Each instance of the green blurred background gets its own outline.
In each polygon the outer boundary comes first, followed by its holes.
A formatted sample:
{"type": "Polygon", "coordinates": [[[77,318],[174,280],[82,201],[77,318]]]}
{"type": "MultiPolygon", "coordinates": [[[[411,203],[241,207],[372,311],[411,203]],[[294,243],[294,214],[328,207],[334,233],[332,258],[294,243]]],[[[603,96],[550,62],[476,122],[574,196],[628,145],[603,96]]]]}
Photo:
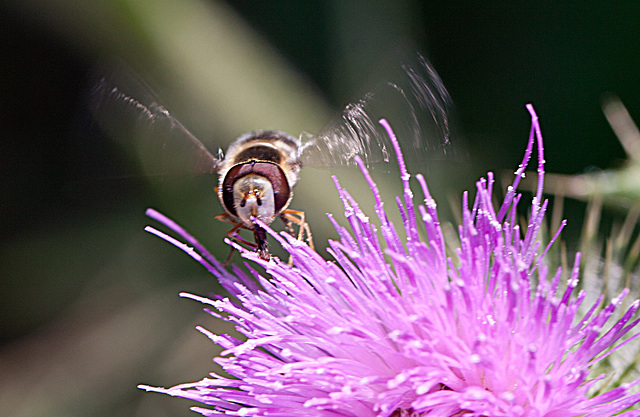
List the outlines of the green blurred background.
{"type": "MultiPolygon", "coordinates": [[[[229,331],[203,313],[199,304],[177,298],[179,290],[205,294],[219,290],[214,280],[184,254],[144,232],[144,208],[152,206],[174,218],[201,239],[220,259],[229,251],[221,243],[226,229],[212,219],[221,210],[212,189],[216,178],[198,177],[156,180],[145,177],[130,155],[96,130],[87,111],[87,94],[93,74],[114,57],[124,61],[149,82],[175,115],[213,150],[252,128],[274,128],[292,132],[317,131],[348,102],[358,98],[375,84],[377,68],[398,54],[422,51],[437,69],[456,103],[463,144],[470,159],[463,164],[465,179],[451,188],[472,189],[475,179],[487,171],[513,170],[520,161],[530,124],[524,103],[533,102],[542,122],[548,172],[572,174],[619,165],[625,155],[599,109],[603,93],[616,92],[637,119],[640,114],[640,2],[546,2],[542,3],[393,1],[347,2],[157,0],[98,0],[90,2],[4,0],[0,5],[0,168],[2,185],[0,267],[0,416],[189,416],[188,402],[145,393],[134,388],[138,383],[169,385],[200,379],[211,369],[216,347],[192,328],[198,323],[216,331],[229,331]]],[[[309,171],[297,189],[294,207],[307,211],[319,249],[332,236],[325,212],[341,213],[328,171],[309,171]]],[[[338,171],[344,187],[363,188],[356,170],[343,169],[338,171]]],[[[439,173],[430,172],[435,183],[439,173]]]]}

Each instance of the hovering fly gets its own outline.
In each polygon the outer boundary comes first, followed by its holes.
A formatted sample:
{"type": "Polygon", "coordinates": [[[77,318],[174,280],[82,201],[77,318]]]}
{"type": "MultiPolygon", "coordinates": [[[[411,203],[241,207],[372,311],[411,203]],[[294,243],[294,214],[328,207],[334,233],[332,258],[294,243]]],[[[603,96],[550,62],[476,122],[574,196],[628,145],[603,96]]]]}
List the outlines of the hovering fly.
{"type": "Polygon", "coordinates": [[[232,224],[233,228],[226,234],[251,246],[250,242],[242,240],[236,233],[239,227],[254,231],[255,245],[261,258],[269,259],[265,230],[254,222],[255,218],[266,224],[270,224],[279,216],[292,233],[291,222],[296,223],[299,227],[298,239],[301,240],[306,232],[308,243],[312,245],[310,228],[304,219],[304,212],[287,209],[293,197],[292,190],[298,179],[301,166],[299,158],[299,143],[295,138],[286,133],[278,131],[256,131],[244,135],[234,141],[229,147],[225,158],[219,162],[218,171],[219,177],[218,196],[226,213],[215,218],[232,224]]]}
{"type": "Polygon", "coordinates": [[[91,105],[93,116],[101,127],[114,136],[129,139],[132,135],[147,147],[160,148],[186,171],[198,174],[217,173],[219,177],[217,193],[225,213],[218,215],[217,219],[233,225],[227,236],[236,241],[255,248],[262,259],[270,259],[266,231],[256,223],[255,218],[268,225],[279,217],[292,234],[294,224],[298,226],[298,239],[312,244],[310,229],[305,220],[304,212],[288,209],[293,197],[293,188],[297,182],[302,167],[325,167],[354,164],[356,154],[367,164],[390,161],[391,142],[376,121],[383,116],[393,125],[402,148],[415,160],[435,159],[456,153],[450,139],[452,135],[451,118],[452,104],[448,93],[436,72],[424,58],[418,56],[414,65],[404,65],[399,80],[390,82],[366,95],[362,100],[348,105],[337,119],[316,136],[304,132],[298,137],[276,130],[254,131],[241,136],[231,143],[225,155],[220,149],[216,157],[166,109],[148,86],[132,73],[120,71],[109,77],[102,77],[92,90],[91,105]],[[239,233],[241,228],[254,232],[254,243],[242,238],[239,233]]]}

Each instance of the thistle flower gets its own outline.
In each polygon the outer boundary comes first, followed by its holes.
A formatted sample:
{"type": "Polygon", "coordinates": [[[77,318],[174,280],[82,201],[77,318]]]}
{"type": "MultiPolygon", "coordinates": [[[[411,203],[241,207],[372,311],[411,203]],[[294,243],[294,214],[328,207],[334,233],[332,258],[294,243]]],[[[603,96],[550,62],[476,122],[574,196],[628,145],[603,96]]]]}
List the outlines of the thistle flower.
{"type": "Polygon", "coordinates": [[[221,414],[241,416],[550,416],[638,416],[640,412],[629,408],[640,401],[640,394],[632,390],[640,380],[606,389],[606,375],[593,376],[589,373],[598,363],[637,336],[624,338],[636,325],[637,300],[625,313],[617,313],[627,291],[599,310],[602,299],[584,309],[585,291],[577,292],[579,255],[567,283],[561,283],[562,270],[549,271],[544,256],[559,233],[543,248],[537,238],[548,204],[543,198],[544,159],[540,128],[533,107],[527,106],[533,121],[526,154],[500,207],[493,206],[494,175],[478,180],[475,201],[469,206],[468,193],[463,195],[463,220],[458,229],[460,244],[452,259],[447,253],[435,203],[422,176],[416,176],[425,197],[424,204],[414,208],[409,179],[400,150],[389,126],[382,120],[398,155],[404,196],[396,200],[402,218],[402,233],[388,220],[378,190],[365,168],[361,168],[375,198],[375,210],[379,226],[374,225],[336,180],[350,228],[341,227],[331,216],[340,240],[329,242],[328,251],[334,260],[328,262],[306,245],[285,234],[270,232],[292,256],[293,267],[276,259],[266,262],[247,250],[242,255],[265,268],[268,278],[251,269],[252,277],[235,267],[229,273],[190,234],[154,210],[147,213],[182,237],[184,244],[151,227],[150,231],[182,248],[218,278],[234,299],[219,297],[211,299],[188,294],[180,294],[208,305],[213,316],[232,322],[247,341],[198,329],[226,350],[214,360],[229,376],[212,373],[208,379],[164,389],[145,385],[140,388],[198,401],[211,408],[192,408],[206,416],[221,414]],[[539,161],[537,190],[529,208],[529,221],[524,231],[517,224],[517,209],[523,198],[516,191],[536,144],[539,161]]]}

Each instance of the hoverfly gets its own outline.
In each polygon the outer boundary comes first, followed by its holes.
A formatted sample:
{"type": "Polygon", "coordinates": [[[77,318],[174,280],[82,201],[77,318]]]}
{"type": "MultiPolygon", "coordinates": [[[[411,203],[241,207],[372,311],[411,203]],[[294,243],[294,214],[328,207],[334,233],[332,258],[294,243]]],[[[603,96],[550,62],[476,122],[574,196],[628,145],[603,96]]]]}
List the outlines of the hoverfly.
{"type": "MultiPolygon", "coordinates": [[[[220,149],[216,157],[168,111],[146,84],[132,73],[118,74],[120,79],[102,77],[92,90],[91,109],[94,117],[101,127],[113,133],[113,124],[129,125],[138,132],[134,135],[153,147],[178,146],[183,159],[177,163],[185,166],[184,171],[203,174],[217,173],[219,177],[217,193],[225,213],[215,217],[233,226],[226,235],[235,241],[255,248],[261,258],[268,260],[269,255],[266,231],[253,220],[257,219],[268,225],[278,218],[284,222],[289,232],[293,233],[292,223],[298,226],[298,239],[306,238],[312,244],[310,229],[305,221],[304,212],[289,209],[294,189],[302,167],[324,167],[353,164],[356,154],[367,164],[390,161],[391,142],[377,122],[380,117],[386,117],[393,125],[401,145],[411,159],[420,160],[437,158],[453,153],[451,117],[452,106],[450,97],[437,73],[423,57],[418,55],[414,65],[403,65],[400,79],[386,84],[366,95],[363,99],[348,105],[337,119],[316,136],[304,132],[298,137],[276,130],[254,131],[241,136],[231,143],[224,155],[220,149]],[[254,243],[242,238],[239,233],[240,229],[251,230],[254,235],[254,243]],[[135,96],[119,84],[134,85],[135,96]]],[[[116,132],[119,137],[130,132],[116,132]]]]}

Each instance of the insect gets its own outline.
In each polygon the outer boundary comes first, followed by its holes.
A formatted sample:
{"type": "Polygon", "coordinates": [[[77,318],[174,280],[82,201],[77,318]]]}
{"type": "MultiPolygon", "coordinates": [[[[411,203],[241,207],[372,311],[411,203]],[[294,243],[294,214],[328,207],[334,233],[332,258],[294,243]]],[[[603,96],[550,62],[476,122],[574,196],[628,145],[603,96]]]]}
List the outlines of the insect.
{"type": "Polygon", "coordinates": [[[366,165],[390,161],[391,142],[376,121],[383,116],[392,123],[402,147],[413,160],[433,159],[457,153],[452,143],[452,106],[450,96],[436,72],[422,56],[418,55],[413,64],[403,66],[399,79],[369,93],[362,99],[347,106],[339,117],[320,133],[315,135],[304,133],[298,137],[276,130],[254,131],[241,136],[231,143],[224,155],[220,149],[216,157],[169,112],[146,84],[130,71],[115,71],[110,77],[101,77],[91,92],[91,110],[96,122],[110,134],[126,141],[135,140],[154,150],[162,149],[165,159],[160,166],[160,171],[169,171],[168,166],[181,166],[195,174],[217,173],[219,177],[217,193],[225,213],[215,217],[233,226],[226,235],[236,241],[255,248],[262,259],[269,259],[267,232],[254,221],[258,220],[268,225],[279,217],[293,235],[293,224],[298,226],[298,239],[306,239],[312,245],[310,229],[302,211],[288,209],[293,197],[293,190],[303,167],[325,167],[354,164],[354,156],[359,155],[366,165]],[[254,233],[254,242],[242,238],[239,233],[242,228],[254,233]]]}
{"type": "MultiPolygon", "coordinates": [[[[219,162],[219,175],[218,196],[226,213],[216,217],[220,220],[234,225],[227,235],[236,239],[241,239],[234,233],[240,228],[253,229],[256,248],[261,258],[268,260],[269,256],[265,230],[253,221],[257,219],[268,225],[279,216],[292,233],[291,223],[296,223],[299,227],[298,240],[302,239],[306,233],[308,243],[312,245],[310,228],[304,219],[304,212],[287,209],[293,197],[292,190],[298,179],[301,166],[299,158],[299,143],[295,138],[284,132],[269,130],[248,133],[235,140],[229,147],[225,158],[219,162]]],[[[250,242],[242,241],[251,246],[250,242]]]]}

